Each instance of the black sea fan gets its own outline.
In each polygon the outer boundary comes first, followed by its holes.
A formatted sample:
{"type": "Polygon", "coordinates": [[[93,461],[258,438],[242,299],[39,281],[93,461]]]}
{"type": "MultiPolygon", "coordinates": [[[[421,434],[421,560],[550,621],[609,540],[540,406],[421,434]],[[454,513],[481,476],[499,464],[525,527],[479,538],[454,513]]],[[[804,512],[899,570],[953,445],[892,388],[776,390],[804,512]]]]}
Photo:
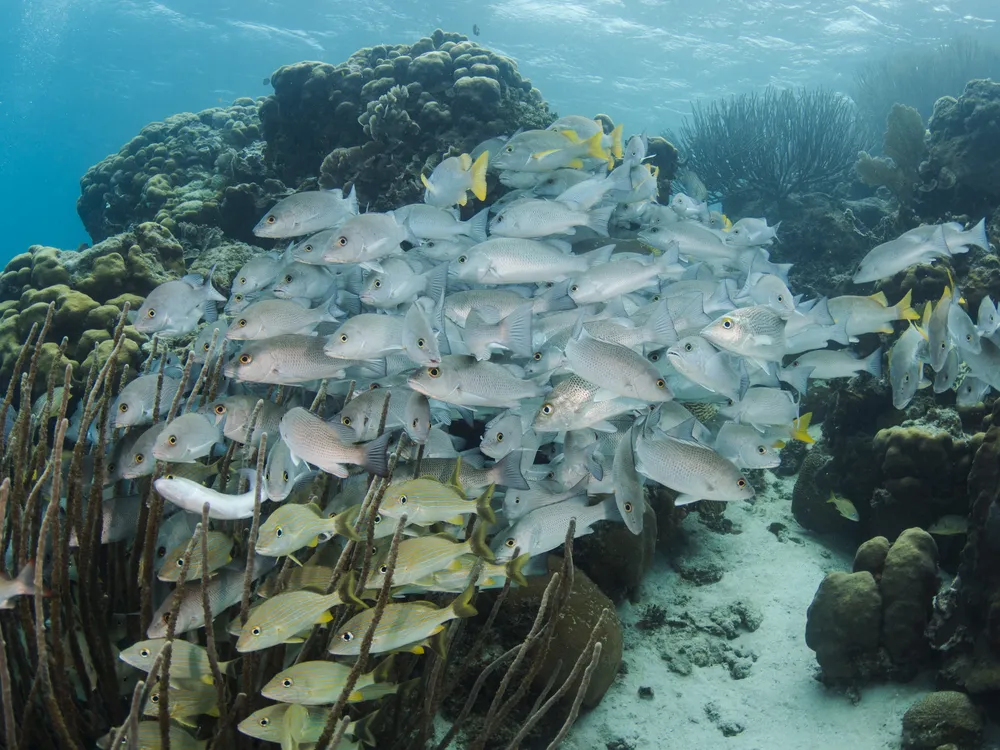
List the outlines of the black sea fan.
{"type": "Polygon", "coordinates": [[[834,92],[822,89],[793,91],[769,87],[762,92],[740,95],[705,104],[693,103],[692,114],[681,126],[679,145],[687,160],[687,166],[704,182],[712,199],[756,197],[781,201],[790,194],[831,189],[849,173],[859,151],[870,148],[874,138],[871,129],[859,118],[857,109],[851,101],[834,92]]]}

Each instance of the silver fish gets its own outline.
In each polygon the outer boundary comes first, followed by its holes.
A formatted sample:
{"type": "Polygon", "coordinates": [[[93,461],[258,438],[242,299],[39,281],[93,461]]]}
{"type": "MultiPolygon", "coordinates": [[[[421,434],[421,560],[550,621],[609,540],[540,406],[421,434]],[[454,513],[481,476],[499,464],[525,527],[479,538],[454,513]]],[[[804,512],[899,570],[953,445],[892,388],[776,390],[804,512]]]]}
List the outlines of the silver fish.
{"type": "Polygon", "coordinates": [[[133,443],[127,453],[123,452],[117,462],[119,468],[117,473],[121,479],[134,479],[152,474],[155,469],[156,461],[153,455],[153,447],[166,425],[163,421],[146,429],[133,443]]]}
{"type": "Polygon", "coordinates": [[[358,205],[356,195],[353,188],[346,197],[340,189],[301,192],[296,193],[281,200],[263,217],[252,230],[257,237],[278,238],[296,237],[313,233],[336,225],[358,212],[358,205]]]}
{"type": "Polygon", "coordinates": [[[493,352],[503,350],[511,351],[514,357],[529,357],[532,351],[532,331],[533,307],[531,302],[527,302],[511,312],[495,324],[486,322],[478,310],[473,310],[466,319],[463,335],[463,339],[470,352],[479,360],[489,360],[493,352]]]}
{"type": "Polygon", "coordinates": [[[406,228],[414,244],[418,244],[422,240],[448,240],[459,237],[465,237],[477,242],[483,241],[487,238],[488,209],[484,209],[466,221],[461,221],[455,212],[431,205],[416,203],[393,210],[392,213],[397,222],[406,228]]]}
{"type": "Polygon", "coordinates": [[[718,350],[704,338],[700,336],[690,336],[682,339],[667,350],[667,360],[680,373],[693,382],[713,392],[734,400],[740,400],[749,385],[749,377],[743,360],[718,350]]]}
{"type": "Polygon", "coordinates": [[[573,301],[580,305],[606,301],[657,283],[659,279],[672,276],[680,272],[676,245],[658,257],[651,256],[646,262],[635,259],[618,259],[614,255],[608,263],[600,265],[572,278],[568,292],[573,301]]]}
{"type": "Polygon", "coordinates": [[[212,419],[202,413],[192,412],[175,418],[161,431],[153,445],[152,455],[158,460],[179,463],[193,463],[197,459],[209,455],[213,446],[222,440],[222,431],[212,419]]]}
{"type": "Polygon", "coordinates": [[[422,366],[439,364],[441,360],[441,352],[437,336],[429,318],[433,313],[434,302],[426,298],[420,298],[411,303],[404,317],[401,340],[403,353],[413,362],[422,366]]]}
{"type": "Polygon", "coordinates": [[[513,560],[515,550],[520,550],[519,554],[541,555],[564,544],[571,520],[575,520],[575,538],[592,533],[594,524],[606,520],[620,520],[614,501],[610,500],[588,507],[586,495],[537,508],[522,517],[510,528],[497,534],[491,546],[498,562],[513,560]]]}
{"type": "Polygon", "coordinates": [[[780,442],[770,439],[763,433],[750,425],[733,422],[727,422],[722,425],[712,447],[719,455],[733,463],[737,468],[745,470],[772,468],[779,466],[781,459],[777,448],[780,442]]]}
{"type": "Polygon", "coordinates": [[[280,253],[266,253],[250,259],[242,267],[233,280],[231,288],[231,295],[242,294],[247,295],[264,289],[270,286],[275,280],[279,270],[286,262],[280,253]]]}
{"type": "MultiPolygon", "coordinates": [[[[112,407],[113,427],[128,427],[147,424],[153,422],[153,412],[159,375],[142,375],[126,385],[119,394],[112,407]]],[[[165,375],[160,393],[158,416],[166,414],[181,385],[180,380],[165,375]]]]}
{"type": "Polygon", "coordinates": [[[496,237],[475,245],[457,259],[453,265],[458,277],[464,281],[485,284],[517,284],[524,283],[557,282],[579,274],[596,264],[606,262],[615,246],[610,245],[583,255],[565,253],[550,244],[530,239],[496,237]]]}
{"type": "Polygon", "coordinates": [[[322,337],[299,334],[287,334],[282,336],[247,342],[243,349],[225,366],[225,376],[248,382],[295,385],[325,379],[341,379],[346,377],[349,368],[356,366],[371,366],[367,363],[346,359],[333,359],[326,354],[324,348],[325,342],[322,337]]]}
{"type": "Polygon", "coordinates": [[[268,434],[272,441],[277,434],[278,423],[285,410],[284,407],[271,401],[248,395],[238,395],[219,399],[207,405],[206,413],[210,414],[215,424],[221,428],[225,437],[242,445],[249,441],[253,445],[258,445],[262,434],[268,434]],[[258,400],[264,400],[252,433],[248,435],[251,419],[258,400]]]}
{"type": "Polygon", "coordinates": [[[645,502],[642,479],[636,469],[635,464],[633,427],[625,433],[615,450],[612,473],[612,484],[617,508],[630,532],[636,535],[643,533],[645,502]]]}
{"type": "Polygon", "coordinates": [[[369,274],[360,296],[360,302],[379,308],[392,308],[413,301],[420,295],[436,301],[440,299],[445,291],[449,269],[445,263],[423,273],[418,273],[403,259],[390,257],[382,260],[382,271],[369,274]]]}
{"type": "Polygon", "coordinates": [[[336,306],[336,297],[331,297],[326,304],[310,309],[290,299],[277,299],[254,302],[233,319],[224,336],[232,340],[262,339],[285,334],[310,333],[321,323],[335,321],[345,313],[336,306]]]}
{"type": "Polygon", "coordinates": [[[911,325],[896,341],[889,353],[889,377],[893,393],[893,404],[896,409],[903,409],[909,404],[919,387],[924,384],[923,365],[927,357],[927,343],[923,333],[917,326],[911,325]]]}
{"type": "Polygon", "coordinates": [[[218,315],[216,303],[227,301],[212,285],[213,267],[207,276],[189,275],[179,280],[166,282],[158,286],[149,293],[138,310],[133,324],[138,331],[148,335],[157,334],[168,337],[180,336],[194,331],[203,316],[208,322],[214,322],[218,315]]]}
{"type": "Polygon", "coordinates": [[[463,154],[446,158],[435,167],[429,178],[421,174],[421,180],[425,189],[424,200],[429,206],[446,207],[457,205],[464,206],[468,202],[467,193],[471,192],[480,201],[485,200],[487,188],[486,181],[486,173],[490,156],[489,152],[483,150],[474,161],[470,154],[463,154]]]}
{"type": "Polygon", "coordinates": [[[781,360],[786,351],[785,330],[785,320],[771,308],[759,305],[736,309],[720,317],[701,331],[701,336],[717,347],[747,358],[756,363],[781,360]]]}
{"type": "Polygon", "coordinates": [[[608,223],[615,206],[604,206],[588,211],[558,200],[527,199],[507,206],[497,213],[491,221],[489,227],[491,236],[500,236],[530,239],[559,234],[574,234],[577,227],[586,227],[601,236],[608,236],[608,223]]]}
{"type": "Polygon", "coordinates": [[[369,213],[351,217],[339,227],[339,235],[335,242],[324,251],[323,260],[327,263],[358,263],[364,268],[380,270],[379,259],[400,251],[400,243],[406,239],[406,229],[400,226],[391,214],[377,213],[369,213]]]}
{"type": "Polygon", "coordinates": [[[491,406],[501,408],[513,408],[523,399],[543,395],[545,386],[517,376],[503,366],[487,361],[479,362],[469,355],[444,355],[440,364],[419,370],[408,378],[409,387],[429,397],[461,406],[474,407],[491,406]]]}
{"type": "Polygon", "coordinates": [[[224,520],[235,520],[249,518],[253,516],[257,492],[255,485],[255,473],[247,468],[239,472],[247,478],[250,484],[249,488],[245,493],[235,495],[218,492],[192,480],[168,474],[155,480],[153,484],[158,494],[166,500],[189,512],[200,514],[205,503],[209,504],[209,517],[224,520]]]}
{"type": "Polygon", "coordinates": [[[427,443],[432,426],[429,400],[425,394],[414,391],[408,397],[403,414],[403,426],[410,440],[417,444],[422,445],[427,443]]]}
{"type": "Polygon", "coordinates": [[[280,436],[288,446],[293,462],[304,461],[322,470],[340,477],[347,477],[347,465],[359,465],[370,473],[383,476],[387,473],[386,449],[391,435],[387,433],[369,443],[353,445],[343,440],[343,434],[331,425],[302,407],[292,408],[282,417],[279,428],[280,436]]]}
{"type": "Polygon", "coordinates": [[[722,407],[719,413],[724,417],[759,427],[791,424],[798,416],[798,405],[790,391],[764,386],[753,386],[748,389],[740,401],[722,407]]]}
{"type": "Polygon", "coordinates": [[[627,398],[617,398],[598,401],[593,400],[595,395],[601,390],[599,386],[577,375],[571,375],[558,382],[547,396],[535,415],[532,427],[536,432],[559,432],[585,429],[589,428],[602,431],[611,431],[615,429],[608,420],[616,416],[647,408],[648,404],[642,400],[627,398]]]}
{"type": "Polygon", "coordinates": [[[777,238],[777,232],[781,222],[769,227],[766,220],[762,218],[753,218],[745,217],[735,222],[727,233],[726,242],[732,245],[745,247],[770,244],[777,238]]]}
{"type": "Polygon", "coordinates": [[[316,475],[304,462],[297,463],[292,460],[290,451],[286,443],[282,440],[277,440],[269,452],[264,476],[265,482],[265,488],[268,499],[275,502],[285,502],[298,484],[316,475]]]}
{"type": "Polygon", "coordinates": [[[293,262],[282,267],[279,271],[271,290],[277,298],[288,300],[292,299],[313,301],[326,300],[336,288],[337,279],[326,267],[293,262]]]}
{"type": "Polygon", "coordinates": [[[859,284],[889,278],[911,266],[922,263],[931,263],[942,258],[949,258],[955,253],[966,253],[969,246],[957,246],[953,249],[949,247],[943,229],[937,225],[930,233],[922,226],[903,234],[897,238],[881,244],[872,249],[862,260],[853,277],[854,283],[859,284]]]}
{"type": "Polygon", "coordinates": [[[672,395],[664,380],[653,365],[641,355],[626,347],[597,340],[583,334],[582,330],[566,344],[565,352],[569,368],[581,377],[616,395],[646,401],[657,402],[670,400],[672,395]]]}

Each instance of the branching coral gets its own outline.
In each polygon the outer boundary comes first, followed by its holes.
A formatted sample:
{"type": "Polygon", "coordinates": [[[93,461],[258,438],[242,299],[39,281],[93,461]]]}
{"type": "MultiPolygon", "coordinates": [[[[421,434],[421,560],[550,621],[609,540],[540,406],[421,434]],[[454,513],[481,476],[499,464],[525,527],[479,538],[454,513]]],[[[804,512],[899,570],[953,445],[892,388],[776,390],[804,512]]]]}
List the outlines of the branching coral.
{"type": "Polygon", "coordinates": [[[780,202],[791,194],[831,189],[849,172],[860,151],[870,147],[872,137],[867,127],[860,122],[854,104],[833,92],[824,90],[791,91],[768,88],[762,93],[745,94],[705,104],[694,104],[691,117],[682,124],[679,145],[687,160],[687,166],[697,174],[715,200],[757,194],[780,202]]]}

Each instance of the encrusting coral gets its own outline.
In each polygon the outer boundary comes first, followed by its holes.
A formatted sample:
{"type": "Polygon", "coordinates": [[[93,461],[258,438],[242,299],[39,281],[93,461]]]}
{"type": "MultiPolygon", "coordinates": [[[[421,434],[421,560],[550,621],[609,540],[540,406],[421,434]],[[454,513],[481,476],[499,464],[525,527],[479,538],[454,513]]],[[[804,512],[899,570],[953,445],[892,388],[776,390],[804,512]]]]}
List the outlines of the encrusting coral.
{"type": "Polygon", "coordinates": [[[919,181],[919,167],[927,152],[924,123],[917,109],[900,104],[894,104],[887,119],[882,148],[883,156],[872,156],[866,151],[860,152],[855,167],[857,174],[865,184],[871,187],[886,186],[903,206],[909,202],[919,181]]]}

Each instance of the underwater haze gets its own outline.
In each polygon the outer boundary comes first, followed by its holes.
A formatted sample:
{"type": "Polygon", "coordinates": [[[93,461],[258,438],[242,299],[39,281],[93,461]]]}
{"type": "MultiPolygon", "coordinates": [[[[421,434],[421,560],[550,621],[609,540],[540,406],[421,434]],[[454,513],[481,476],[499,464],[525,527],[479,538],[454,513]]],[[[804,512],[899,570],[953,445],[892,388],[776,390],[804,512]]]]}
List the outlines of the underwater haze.
{"type": "Polygon", "coordinates": [[[6,0],[0,8],[3,36],[0,46],[0,200],[16,221],[9,224],[0,248],[2,261],[37,243],[69,249],[89,240],[74,210],[80,179],[86,169],[130,139],[142,126],[177,112],[194,111],[271,92],[262,81],[281,65],[307,59],[338,63],[360,47],[413,40],[439,27],[471,35],[474,24],[481,31],[477,41],[514,59],[557,112],[607,113],[633,131],[661,132],[689,111],[691,100],[749,91],[765,86],[825,85],[845,90],[855,63],[902,46],[947,40],[959,33],[995,33],[999,12],[993,0],[879,0],[868,2],[829,0],[812,3],[755,1],[700,3],[659,0],[505,0],[497,3],[448,0],[359,1],[295,0],[205,0],[6,0]]]}

